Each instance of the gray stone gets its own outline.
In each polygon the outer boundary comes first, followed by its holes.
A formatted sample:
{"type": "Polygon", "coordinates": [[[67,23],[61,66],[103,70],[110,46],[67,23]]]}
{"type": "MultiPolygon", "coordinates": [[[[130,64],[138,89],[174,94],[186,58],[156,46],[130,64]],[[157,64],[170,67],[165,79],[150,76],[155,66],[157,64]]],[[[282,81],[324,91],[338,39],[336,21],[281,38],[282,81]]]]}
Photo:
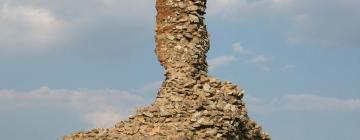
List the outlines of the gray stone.
{"type": "Polygon", "coordinates": [[[207,84],[207,83],[203,85],[203,90],[206,92],[210,92],[210,88],[211,88],[209,84],[207,84]]]}
{"type": "Polygon", "coordinates": [[[176,37],[170,35],[166,37],[170,40],[174,40],[175,38],[176,37]]]}
{"type": "Polygon", "coordinates": [[[202,115],[202,113],[198,112],[197,112],[193,114],[191,118],[191,121],[194,122],[198,121],[202,115]]]}
{"type": "Polygon", "coordinates": [[[194,11],[198,10],[198,6],[192,5],[194,6],[189,6],[188,9],[190,11],[194,11]]]}
{"type": "Polygon", "coordinates": [[[193,15],[190,14],[189,16],[190,22],[195,23],[199,23],[200,20],[199,19],[197,16],[193,15]]]}
{"type": "Polygon", "coordinates": [[[160,108],[160,116],[163,117],[168,117],[172,116],[172,113],[171,113],[167,111],[163,108],[160,108]]]}
{"type": "Polygon", "coordinates": [[[154,115],[152,113],[148,112],[143,112],[144,115],[148,117],[154,117],[154,115]]]}
{"type": "Polygon", "coordinates": [[[183,2],[179,2],[178,6],[181,8],[185,8],[186,6],[187,5],[183,2]]]}
{"type": "Polygon", "coordinates": [[[185,37],[189,39],[192,39],[193,37],[194,36],[190,33],[185,33],[184,36],[185,37]]]}
{"type": "Polygon", "coordinates": [[[184,100],[180,97],[176,96],[171,96],[170,99],[171,101],[178,102],[184,100]]]}

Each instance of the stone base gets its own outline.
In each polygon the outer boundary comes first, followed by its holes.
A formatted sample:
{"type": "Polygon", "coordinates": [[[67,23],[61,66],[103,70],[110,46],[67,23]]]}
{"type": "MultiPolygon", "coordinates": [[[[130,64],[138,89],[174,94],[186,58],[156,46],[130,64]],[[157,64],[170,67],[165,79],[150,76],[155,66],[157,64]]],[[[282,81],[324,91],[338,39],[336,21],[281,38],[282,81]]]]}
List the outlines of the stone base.
{"type": "Polygon", "coordinates": [[[263,132],[261,127],[249,118],[242,98],[244,95],[244,90],[229,82],[222,82],[206,75],[201,75],[198,79],[194,80],[184,79],[178,78],[168,79],[162,84],[155,102],[150,106],[138,109],[134,116],[129,117],[129,120],[120,122],[116,124],[115,128],[105,129],[95,129],[85,132],[80,132],[64,137],[64,140],[154,140],[163,140],[161,139],[176,140],[219,139],[234,140],[270,140],[269,135],[263,132]]]}

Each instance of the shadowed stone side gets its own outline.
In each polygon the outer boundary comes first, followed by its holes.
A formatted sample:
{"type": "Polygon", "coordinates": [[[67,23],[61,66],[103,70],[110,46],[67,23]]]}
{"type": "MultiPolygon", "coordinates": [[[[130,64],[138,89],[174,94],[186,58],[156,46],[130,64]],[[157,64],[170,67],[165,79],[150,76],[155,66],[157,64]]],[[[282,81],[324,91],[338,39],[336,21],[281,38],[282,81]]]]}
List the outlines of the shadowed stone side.
{"type": "Polygon", "coordinates": [[[95,129],[84,132],[78,132],[63,138],[65,140],[132,140],[136,139],[147,140],[160,140],[164,139],[175,140],[221,139],[234,140],[270,140],[269,135],[263,132],[261,127],[249,118],[243,100],[244,90],[228,81],[222,82],[207,74],[207,69],[206,54],[209,49],[209,42],[208,35],[204,21],[204,17],[206,6],[206,0],[157,0],[156,5],[157,12],[156,43],[156,52],[159,62],[165,69],[165,74],[166,78],[162,84],[154,103],[149,106],[138,109],[135,115],[131,116],[128,120],[117,123],[114,128],[104,129],[95,129]]]}

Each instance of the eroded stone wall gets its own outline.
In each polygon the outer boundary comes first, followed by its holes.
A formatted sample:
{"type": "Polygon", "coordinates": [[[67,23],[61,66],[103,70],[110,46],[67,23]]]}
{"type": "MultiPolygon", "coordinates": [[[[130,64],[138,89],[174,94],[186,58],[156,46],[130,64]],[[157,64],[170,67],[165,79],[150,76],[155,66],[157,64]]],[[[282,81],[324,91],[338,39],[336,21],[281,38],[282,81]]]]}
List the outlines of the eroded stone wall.
{"type": "Polygon", "coordinates": [[[104,129],[95,129],[88,131],[75,133],[69,136],[64,137],[64,140],[125,140],[129,139],[152,140],[160,140],[164,139],[175,140],[179,139],[183,140],[188,139],[216,139],[239,140],[270,140],[269,135],[263,132],[261,126],[256,123],[249,118],[245,105],[242,99],[244,95],[244,90],[228,81],[220,81],[215,78],[208,75],[207,70],[206,54],[210,47],[207,30],[204,21],[204,17],[206,6],[206,0],[157,0],[156,7],[158,12],[157,16],[156,39],[156,52],[159,62],[164,68],[166,77],[159,91],[154,103],[146,107],[137,109],[136,114],[132,115],[128,120],[117,123],[114,128],[104,129]]]}

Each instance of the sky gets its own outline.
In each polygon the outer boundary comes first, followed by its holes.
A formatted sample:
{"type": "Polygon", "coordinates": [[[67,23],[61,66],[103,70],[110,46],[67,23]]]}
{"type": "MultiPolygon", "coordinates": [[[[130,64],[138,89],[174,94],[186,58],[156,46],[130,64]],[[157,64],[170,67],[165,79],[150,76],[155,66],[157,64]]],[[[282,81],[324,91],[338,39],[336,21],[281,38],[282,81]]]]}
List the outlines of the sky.
{"type": "MultiPolygon", "coordinates": [[[[154,53],[155,4],[155,0],[30,0],[0,0],[0,139],[19,140],[45,140],[56,139],[78,130],[85,130],[96,127],[112,127],[117,121],[125,119],[134,112],[136,107],[144,106],[152,103],[163,78],[164,70],[159,64],[154,53]]],[[[211,40],[211,47],[208,56],[210,74],[222,80],[232,81],[246,90],[245,101],[251,118],[259,122],[274,140],[349,140],[358,138],[360,130],[360,37],[360,1],[355,0],[208,0],[206,22],[211,40]]]]}

